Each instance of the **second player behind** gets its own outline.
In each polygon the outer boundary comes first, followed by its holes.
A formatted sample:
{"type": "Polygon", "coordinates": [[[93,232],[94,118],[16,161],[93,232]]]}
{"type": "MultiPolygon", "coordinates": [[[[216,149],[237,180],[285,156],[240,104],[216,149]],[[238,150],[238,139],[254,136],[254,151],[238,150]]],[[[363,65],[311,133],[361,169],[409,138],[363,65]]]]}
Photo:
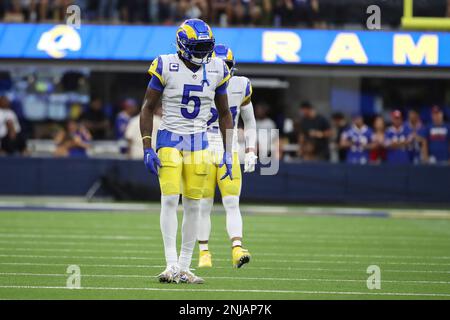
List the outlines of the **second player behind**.
{"type": "Polygon", "coordinates": [[[239,116],[243,119],[246,144],[245,165],[245,172],[254,172],[257,158],[255,153],[256,137],[256,122],[251,100],[252,88],[249,78],[234,75],[235,69],[235,60],[232,50],[223,44],[217,44],[214,50],[213,56],[220,58],[228,65],[231,75],[227,90],[228,101],[233,119],[233,129],[232,146],[233,154],[232,179],[222,179],[226,171],[218,166],[223,154],[223,141],[219,126],[217,109],[213,106],[211,110],[211,117],[208,123],[207,135],[209,144],[209,149],[212,154],[213,161],[210,167],[203,196],[201,203],[198,239],[199,243],[199,267],[212,267],[212,256],[208,246],[211,230],[211,224],[210,215],[213,207],[216,185],[218,185],[226,213],[226,227],[231,242],[232,252],[232,263],[234,267],[239,268],[250,261],[251,256],[248,250],[244,249],[242,245],[243,231],[243,224],[239,204],[239,200],[241,191],[242,177],[238,154],[238,138],[237,131],[239,116]]]}

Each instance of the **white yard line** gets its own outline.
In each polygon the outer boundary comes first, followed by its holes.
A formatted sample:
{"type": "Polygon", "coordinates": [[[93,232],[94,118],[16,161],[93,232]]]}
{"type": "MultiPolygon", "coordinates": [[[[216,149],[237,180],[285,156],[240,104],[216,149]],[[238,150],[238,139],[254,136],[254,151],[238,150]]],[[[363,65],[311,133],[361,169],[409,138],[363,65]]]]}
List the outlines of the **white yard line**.
{"type": "MultiPolygon", "coordinates": [[[[317,234],[313,235],[309,234],[302,234],[297,231],[286,231],[284,229],[281,235],[279,231],[267,232],[255,232],[251,237],[252,240],[263,240],[267,241],[267,235],[275,235],[276,239],[285,239],[292,240],[293,238],[308,239],[314,238],[315,240],[324,241],[331,239],[339,241],[369,239],[407,241],[450,241],[450,236],[444,236],[436,237],[435,235],[431,236],[394,236],[396,235],[383,236],[372,234],[351,235],[333,234],[317,234]]],[[[131,235],[103,234],[101,233],[92,235],[92,233],[105,231],[101,229],[82,229],[74,227],[76,229],[67,229],[67,232],[63,232],[59,229],[60,232],[47,232],[52,229],[44,228],[35,228],[31,229],[25,228],[0,228],[0,237],[13,237],[17,235],[26,237],[40,236],[47,237],[71,236],[89,237],[100,237],[100,239],[106,237],[111,238],[116,237],[120,237],[120,240],[127,239],[131,240],[133,239],[142,240],[153,239],[156,237],[144,235],[139,236],[131,235]]],[[[157,232],[159,237],[160,229],[155,229],[145,229],[149,231],[147,234],[157,232]]],[[[219,240],[224,239],[222,237],[213,237],[210,239],[219,240]]],[[[124,230],[117,229],[118,233],[119,232],[124,230]]]]}
{"type": "MultiPolygon", "coordinates": [[[[71,241],[44,241],[38,239],[34,240],[0,240],[0,243],[13,244],[30,244],[34,245],[41,244],[52,245],[75,246],[89,246],[112,247],[116,248],[120,247],[125,248],[133,247],[137,248],[154,247],[158,247],[162,248],[162,239],[156,242],[149,242],[137,244],[135,243],[124,243],[126,242],[112,243],[108,242],[104,243],[93,242],[71,241]]],[[[228,247],[230,246],[224,244],[219,246],[224,246],[228,247]]]]}
{"type": "MultiPolygon", "coordinates": [[[[0,238],[10,238],[49,239],[80,239],[126,241],[161,241],[161,236],[140,236],[118,235],[103,235],[81,234],[32,234],[10,233],[0,233],[0,238]]],[[[329,245],[332,244],[338,244],[342,243],[349,244],[361,244],[362,239],[355,238],[354,241],[339,240],[330,238],[331,239],[324,240],[308,238],[308,240],[294,239],[287,238],[284,240],[273,238],[268,241],[267,238],[250,238],[250,242],[263,242],[267,244],[282,243],[286,242],[303,244],[324,243],[329,245]]],[[[430,246],[424,239],[418,238],[419,242],[414,244],[416,246],[430,246]]],[[[376,241],[367,239],[372,245],[381,244],[385,245],[387,241],[376,241]]],[[[448,247],[448,243],[435,242],[432,246],[444,247],[448,247]]],[[[396,243],[396,245],[410,246],[412,242],[404,240],[406,241],[396,243]]],[[[212,240],[220,240],[223,238],[213,237],[212,240]]],[[[442,239],[437,240],[442,242],[442,239]]]]}
{"type": "MultiPolygon", "coordinates": [[[[86,267],[98,267],[103,268],[101,267],[112,268],[164,268],[167,266],[165,265],[132,265],[110,264],[89,264],[83,263],[78,265],[81,267],[83,266],[86,267]]],[[[31,266],[64,266],[66,267],[70,264],[64,263],[44,263],[24,262],[0,262],[0,265],[31,266]]]]}
{"type": "MultiPolygon", "coordinates": [[[[239,280],[274,281],[290,281],[313,282],[349,282],[366,283],[367,279],[339,279],[317,278],[289,278],[267,277],[245,277],[237,276],[233,277],[219,276],[206,276],[205,279],[239,280]]],[[[125,274],[82,274],[82,277],[95,278],[145,278],[152,279],[158,276],[145,275],[125,274]]],[[[3,272],[0,272],[0,276],[23,276],[46,277],[67,277],[67,274],[53,274],[31,273],[3,272]]],[[[401,283],[424,284],[442,284],[449,285],[450,281],[413,280],[386,280],[382,279],[383,283],[401,283]]]]}
{"type": "Polygon", "coordinates": [[[256,290],[244,289],[204,289],[199,286],[194,289],[154,288],[110,287],[82,287],[78,289],[72,289],[61,286],[27,286],[3,285],[0,288],[7,289],[45,289],[68,290],[80,291],[84,290],[101,291],[158,291],[181,292],[228,292],[233,293],[237,292],[246,293],[268,293],[291,294],[330,295],[341,295],[384,296],[405,296],[428,297],[450,297],[450,294],[426,293],[412,293],[390,292],[375,292],[333,291],[314,291],[292,290],[276,290],[260,289],[256,290]]]}
{"type": "MultiPolygon", "coordinates": [[[[87,256],[65,255],[37,255],[15,254],[0,254],[0,257],[13,258],[34,258],[45,259],[50,258],[55,259],[78,259],[111,260],[137,260],[160,261],[162,257],[152,257],[130,256],[87,256]]],[[[271,259],[259,259],[259,261],[269,262],[288,263],[298,263],[321,264],[360,264],[364,265],[368,262],[356,261],[353,260],[349,261],[335,260],[331,261],[323,260],[293,260],[271,259]]],[[[435,263],[413,262],[382,262],[382,264],[387,265],[409,265],[432,266],[450,266],[450,263],[435,263]]],[[[217,261],[229,261],[229,259],[214,258],[217,261]]]]}
{"type": "Polygon", "coordinates": [[[81,239],[104,240],[153,240],[160,239],[160,236],[156,237],[144,236],[136,236],[114,235],[103,235],[81,234],[32,234],[10,233],[0,233],[0,238],[47,238],[51,239],[54,238],[59,239],[57,238],[66,239],[81,239]]]}
{"type": "MultiPolygon", "coordinates": [[[[264,253],[260,252],[253,255],[257,257],[270,256],[279,256],[284,257],[288,256],[303,257],[319,257],[356,258],[379,259],[416,259],[421,260],[426,259],[449,260],[450,256],[412,256],[390,255],[368,255],[346,254],[335,254],[295,253],[264,253]]],[[[162,245],[159,244],[151,247],[157,247],[161,250],[123,250],[117,249],[113,250],[97,249],[75,248],[45,248],[39,247],[35,248],[27,247],[0,247],[0,251],[9,251],[54,252],[84,252],[88,253],[99,252],[103,253],[107,252],[121,254],[121,253],[154,254],[161,254],[163,251],[162,245]]],[[[229,253],[214,252],[214,256],[229,256],[229,253]]],[[[12,244],[17,242],[8,242],[12,244]]],[[[276,261],[282,261],[277,259],[276,261]]],[[[34,242],[29,242],[34,244],[34,242]]]]}
{"type": "MultiPolygon", "coordinates": [[[[253,266],[252,269],[261,270],[274,270],[286,272],[289,271],[321,271],[344,272],[361,272],[361,269],[348,269],[326,268],[302,268],[286,266],[277,268],[278,267],[257,267],[253,266]]],[[[118,268],[165,268],[165,265],[154,265],[116,264],[93,264],[79,263],[78,265],[81,267],[95,267],[118,268]]],[[[63,266],[67,267],[69,265],[66,263],[45,263],[23,262],[0,262],[0,265],[23,266],[63,266]]],[[[396,269],[383,269],[383,272],[404,273],[427,273],[446,274],[450,274],[450,271],[446,270],[418,270],[396,269]]],[[[231,267],[216,266],[213,268],[220,269],[226,269],[230,270],[231,267]]]]}
{"type": "MultiPolygon", "coordinates": [[[[70,241],[44,241],[38,239],[34,240],[0,240],[0,243],[5,244],[17,244],[38,246],[40,245],[63,246],[93,246],[100,247],[97,249],[92,249],[92,252],[103,252],[103,248],[114,248],[113,252],[130,252],[134,251],[140,253],[151,253],[151,250],[146,250],[146,248],[163,248],[161,242],[162,240],[155,242],[149,242],[144,244],[126,243],[106,243],[70,241]],[[128,248],[141,248],[144,250],[131,250],[128,248]]],[[[347,254],[327,254],[305,253],[295,253],[291,252],[281,253],[275,253],[267,252],[265,253],[258,253],[257,256],[287,256],[310,257],[330,257],[367,258],[371,259],[376,258],[409,259],[431,259],[446,260],[450,259],[450,256],[420,256],[408,255],[404,256],[401,251],[395,255],[391,255],[377,254],[373,255],[347,254]]],[[[229,246],[225,240],[223,244],[212,244],[213,248],[229,248],[229,246]]],[[[324,248],[326,247],[315,247],[317,249],[324,248]]],[[[78,248],[74,250],[83,250],[78,248]]],[[[221,255],[219,252],[219,254],[215,253],[215,255],[221,255]]],[[[71,249],[66,249],[70,252],[71,249]]],[[[223,255],[228,256],[228,254],[224,254],[223,255]]],[[[37,251],[40,248],[36,248],[37,251]]],[[[159,253],[162,251],[156,251],[159,253]]]]}

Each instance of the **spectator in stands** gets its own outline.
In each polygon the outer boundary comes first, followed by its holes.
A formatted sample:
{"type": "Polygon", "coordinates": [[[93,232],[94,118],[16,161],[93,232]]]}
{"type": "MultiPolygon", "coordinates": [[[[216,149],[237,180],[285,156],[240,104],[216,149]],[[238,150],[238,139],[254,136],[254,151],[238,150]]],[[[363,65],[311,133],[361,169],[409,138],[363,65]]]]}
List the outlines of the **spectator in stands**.
{"type": "Polygon", "coordinates": [[[373,122],[373,135],[372,139],[373,143],[373,147],[370,151],[370,162],[378,164],[386,161],[387,155],[387,151],[385,147],[385,128],[386,130],[385,122],[382,116],[376,116],[373,122]]]}
{"type": "Polygon", "coordinates": [[[118,12],[117,12],[119,0],[99,0],[97,4],[98,5],[97,10],[97,16],[100,21],[109,20],[114,20],[118,19],[118,12]]]}
{"type": "Polygon", "coordinates": [[[119,0],[118,4],[121,20],[128,23],[140,23],[148,21],[149,19],[147,15],[148,12],[147,7],[147,0],[119,0]]]}
{"type": "Polygon", "coordinates": [[[217,0],[215,1],[211,1],[210,14],[211,22],[214,24],[220,25],[221,27],[225,27],[229,25],[230,23],[229,18],[231,17],[233,8],[231,1],[227,0],[217,0]]]}
{"type": "Polygon", "coordinates": [[[319,1],[317,0],[293,0],[292,2],[293,4],[294,24],[298,26],[298,25],[308,27],[314,27],[319,20],[320,16],[319,1]]]}
{"type": "Polygon", "coordinates": [[[205,0],[179,0],[177,8],[177,20],[182,21],[186,19],[198,18],[201,19],[207,19],[208,15],[208,2],[205,0]]]}
{"type": "Polygon", "coordinates": [[[412,137],[412,142],[409,148],[409,152],[412,163],[416,164],[420,163],[421,159],[421,153],[423,141],[422,133],[423,127],[420,117],[419,113],[415,110],[411,109],[408,113],[408,120],[405,126],[411,131],[412,137]]]}
{"type": "Polygon", "coordinates": [[[82,114],[80,119],[82,123],[88,130],[92,135],[92,139],[97,140],[105,139],[108,137],[110,126],[110,122],[103,110],[103,104],[101,98],[94,98],[91,102],[87,111],[82,114]]]}
{"type": "Polygon", "coordinates": [[[293,26],[294,24],[294,7],[292,1],[293,0],[278,0],[275,2],[274,11],[274,25],[275,27],[286,26],[293,26]]]}
{"type": "Polygon", "coordinates": [[[337,158],[338,162],[344,162],[346,159],[347,150],[340,145],[341,137],[342,133],[346,131],[349,127],[347,120],[345,116],[342,112],[336,112],[331,115],[332,123],[332,136],[331,140],[337,152],[337,158]]]}
{"type": "MultiPolygon", "coordinates": [[[[140,116],[141,115],[137,114],[130,120],[126,129],[125,136],[128,143],[128,150],[127,154],[130,159],[143,159],[143,148],[142,139],[140,131],[140,116]]],[[[162,108],[161,103],[155,111],[153,119],[152,145],[155,150],[156,146],[156,140],[157,132],[159,128],[161,122],[162,112],[162,108]]]]}
{"type": "Polygon", "coordinates": [[[444,116],[442,110],[439,106],[432,106],[432,122],[430,125],[426,126],[423,132],[424,142],[424,161],[432,163],[444,163],[448,164],[450,159],[450,126],[444,122],[444,116]]]}
{"type": "Polygon", "coordinates": [[[412,142],[412,132],[403,124],[403,120],[402,113],[398,110],[396,110],[391,113],[392,126],[387,129],[385,136],[385,145],[387,149],[387,163],[392,164],[406,164],[411,163],[408,150],[412,142]]]}
{"type": "Polygon", "coordinates": [[[33,7],[33,16],[35,14],[34,10],[37,10],[37,15],[40,21],[44,21],[48,20],[56,22],[60,22],[64,20],[66,16],[66,11],[68,6],[75,4],[75,0],[38,0],[37,3],[37,7],[33,7]]]}
{"type": "Polygon", "coordinates": [[[129,98],[130,99],[125,99],[122,103],[121,107],[122,111],[117,115],[115,122],[115,136],[117,140],[123,139],[124,138],[126,129],[131,118],[137,114],[138,110],[138,106],[136,100],[129,98]]]}
{"type": "Polygon", "coordinates": [[[272,131],[276,129],[276,125],[274,121],[268,116],[269,108],[267,104],[261,103],[257,103],[255,106],[255,115],[256,121],[258,152],[261,157],[268,156],[270,155],[275,144],[276,135],[274,131],[272,131]]]}
{"type": "Polygon", "coordinates": [[[22,10],[21,0],[12,0],[8,2],[10,3],[6,5],[6,11],[4,16],[4,20],[5,22],[9,22],[20,23],[25,21],[25,16],[22,10]]]}
{"type": "Polygon", "coordinates": [[[13,110],[11,110],[10,105],[9,99],[5,96],[0,96],[0,154],[2,153],[11,155],[16,154],[26,154],[26,142],[21,132],[21,128],[17,117],[13,110]]]}
{"type": "Polygon", "coordinates": [[[55,155],[57,157],[87,157],[87,151],[90,147],[90,143],[92,138],[89,132],[83,125],[78,122],[74,120],[69,120],[66,125],[66,127],[58,132],[55,137],[54,140],[56,146],[55,155]]]}
{"type": "Polygon", "coordinates": [[[234,6],[235,11],[235,15],[237,18],[237,23],[240,24],[250,25],[254,26],[263,24],[265,21],[269,26],[271,23],[270,19],[271,15],[271,1],[265,0],[241,0],[236,7],[234,6]]]}
{"type": "Polygon", "coordinates": [[[115,137],[119,144],[120,148],[120,152],[123,154],[127,153],[128,148],[128,144],[125,138],[125,133],[127,129],[129,123],[133,116],[135,116],[138,112],[138,107],[137,102],[133,99],[129,98],[124,100],[121,105],[122,110],[117,116],[115,122],[115,137]]]}
{"type": "Polygon", "coordinates": [[[149,14],[153,17],[157,17],[156,23],[157,22],[167,25],[169,25],[174,24],[175,8],[176,3],[175,5],[171,0],[152,0],[152,4],[150,7],[151,13],[149,14]],[[157,5],[154,4],[157,3],[157,5]]]}
{"type": "Polygon", "coordinates": [[[346,158],[346,162],[352,164],[367,164],[369,161],[369,150],[373,148],[372,136],[373,136],[372,130],[365,124],[363,118],[359,113],[355,113],[352,117],[352,121],[353,123],[351,127],[342,133],[340,144],[341,148],[347,150],[346,158]]]}
{"type": "Polygon", "coordinates": [[[307,143],[312,143],[314,147],[314,153],[318,161],[329,161],[330,156],[329,147],[329,143],[331,135],[332,134],[330,125],[327,119],[321,115],[317,113],[313,106],[308,102],[303,102],[300,107],[301,120],[299,124],[300,128],[300,132],[298,138],[301,156],[303,156],[302,151],[305,147],[307,143]]]}

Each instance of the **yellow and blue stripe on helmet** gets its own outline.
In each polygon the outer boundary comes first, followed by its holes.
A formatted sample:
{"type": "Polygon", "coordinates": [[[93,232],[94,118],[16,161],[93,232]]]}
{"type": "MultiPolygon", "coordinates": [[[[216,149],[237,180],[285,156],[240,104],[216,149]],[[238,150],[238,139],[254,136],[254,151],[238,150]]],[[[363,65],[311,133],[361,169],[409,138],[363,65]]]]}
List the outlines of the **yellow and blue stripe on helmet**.
{"type": "Polygon", "coordinates": [[[227,46],[223,44],[217,44],[214,49],[213,57],[216,57],[222,59],[226,63],[230,70],[231,74],[232,75],[233,75],[236,69],[235,64],[236,66],[234,55],[231,49],[227,46]]]}
{"type": "Polygon", "coordinates": [[[192,63],[199,65],[209,63],[214,49],[215,39],[211,29],[205,22],[199,19],[188,19],[179,27],[176,34],[177,46],[177,50],[181,57],[192,63]]]}

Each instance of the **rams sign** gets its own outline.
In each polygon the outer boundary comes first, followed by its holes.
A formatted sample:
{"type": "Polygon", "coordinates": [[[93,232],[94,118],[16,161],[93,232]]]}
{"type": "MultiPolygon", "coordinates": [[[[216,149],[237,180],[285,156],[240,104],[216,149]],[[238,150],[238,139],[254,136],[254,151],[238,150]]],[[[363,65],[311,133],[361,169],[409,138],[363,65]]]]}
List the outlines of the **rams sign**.
{"type": "MultiPolygon", "coordinates": [[[[233,49],[238,63],[302,64],[317,65],[399,66],[440,67],[450,67],[450,34],[441,32],[432,33],[410,32],[298,30],[289,29],[230,28],[213,28],[217,43],[227,44],[233,49]]],[[[0,59],[55,59],[88,60],[149,61],[160,54],[175,52],[175,27],[153,26],[116,26],[84,25],[77,29],[64,25],[32,24],[0,24],[0,59]]]]}
{"type": "Polygon", "coordinates": [[[300,63],[340,65],[344,64],[365,65],[401,66],[407,65],[420,66],[449,66],[449,60],[446,56],[450,55],[450,39],[449,35],[408,33],[361,32],[309,31],[263,31],[262,36],[262,58],[263,62],[282,63],[300,63]],[[440,50],[440,39],[445,45],[446,51],[440,50]],[[440,60],[441,52],[444,59],[440,60]]]}

